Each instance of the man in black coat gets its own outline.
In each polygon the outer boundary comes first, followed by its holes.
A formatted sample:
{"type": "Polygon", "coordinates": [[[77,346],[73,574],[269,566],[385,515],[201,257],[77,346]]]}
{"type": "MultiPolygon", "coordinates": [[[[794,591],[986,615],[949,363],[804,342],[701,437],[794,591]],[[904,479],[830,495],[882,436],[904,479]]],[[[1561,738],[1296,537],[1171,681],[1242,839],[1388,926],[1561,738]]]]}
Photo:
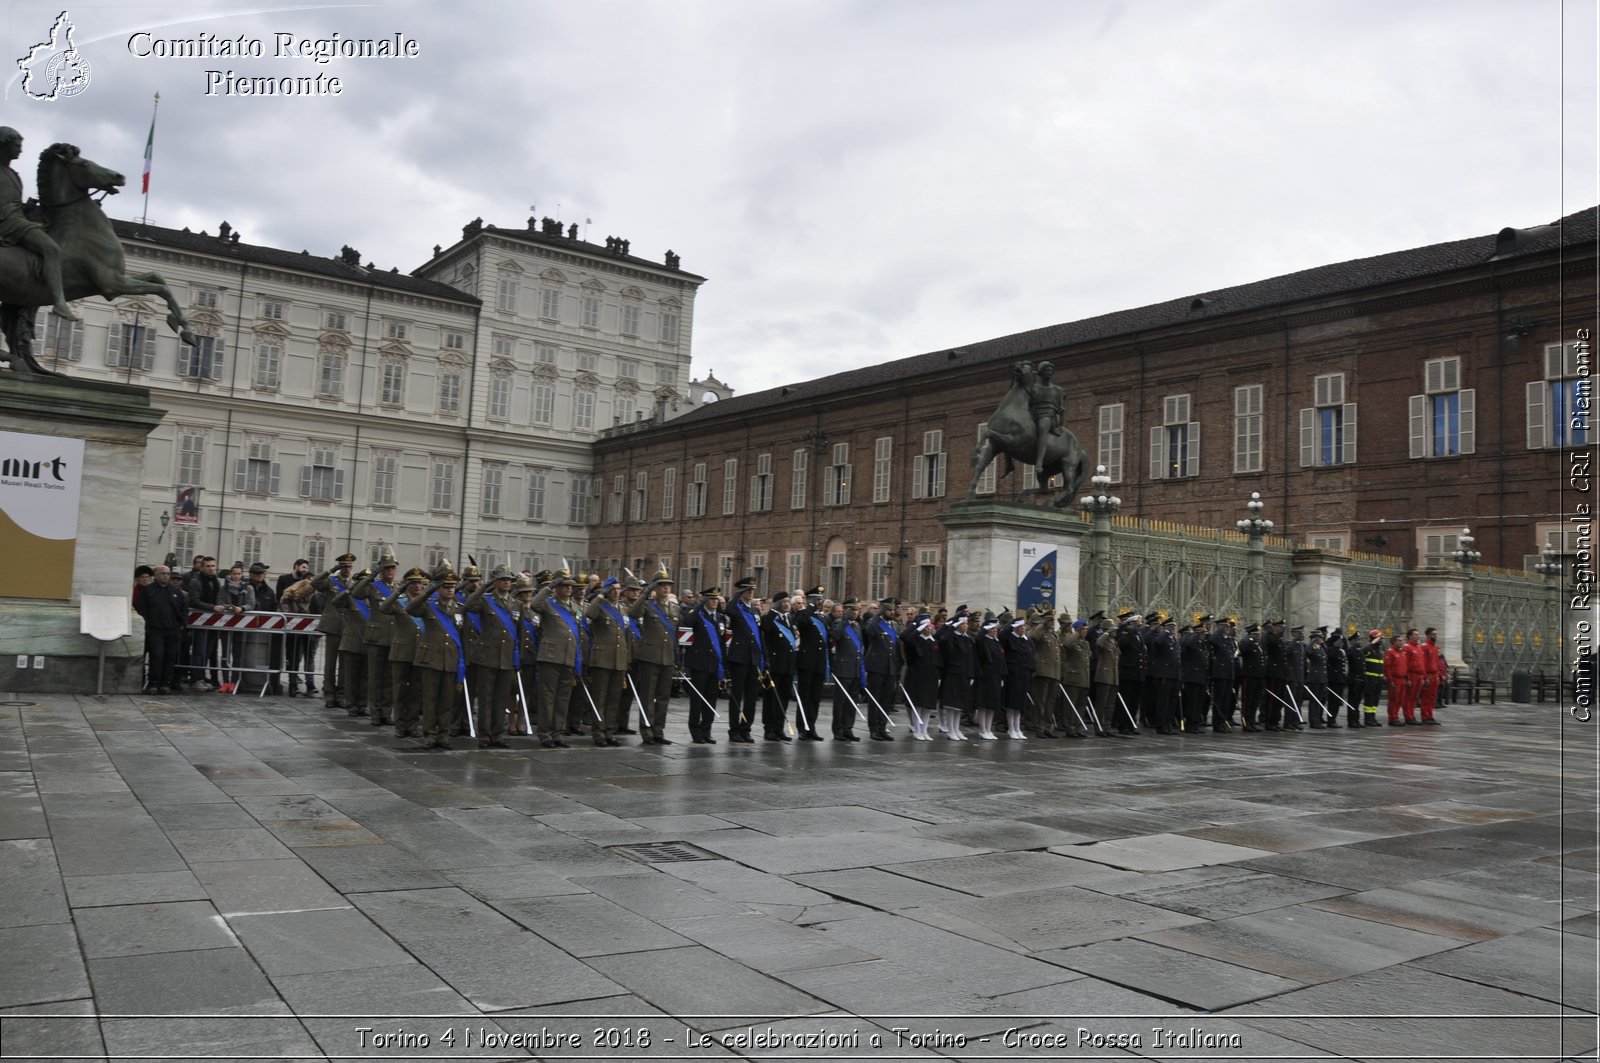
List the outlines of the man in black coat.
{"type": "Polygon", "coordinates": [[[1268,621],[1263,639],[1265,651],[1265,694],[1263,705],[1265,709],[1264,728],[1268,731],[1282,731],[1282,721],[1293,718],[1288,710],[1290,695],[1287,682],[1288,672],[1288,656],[1287,643],[1283,636],[1284,622],[1279,619],[1268,621]]]}
{"type": "Polygon", "coordinates": [[[1213,732],[1227,732],[1232,730],[1232,717],[1235,706],[1235,683],[1238,647],[1234,634],[1234,626],[1231,618],[1223,617],[1216,622],[1214,629],[1207,639],[1209,652],[1209,673],[1211,697],[1211,724],[1213,732]]]}
{"type": "Polygon", "coordinates": [[[1181,653],[1175,629],[1176,621],[1169,617],[1154,626],[1148,642],[1149,664],[1149,682],[1152,686],[1147,695],[1151,718],[1159,735],[1174,735],[1179,733],[1176,725],[1177,705],[1181,675],[1181,653]]]}
{"type": "Polygon", "coordinates": [[[821,706],[822,689],[830,673],[829,645],[831,636],[823,607],[825,603],[823,587],[817,586],[806,592],[803,599],[804,604],[790,613],[799,637],[799,646],[795,656],[795,684],[798,698],[797,711],[801,740],[822,741],[816,729],[821,706]]]}
{"type": "Polygon", "coordinates": [[[860,707],[868,714],[871,739],[879,741],[892,741],[893,737],[888,732],[889,722],[888,711],[895,703],[901,660],[898,634],[893,624],[893,612],[898,605],[897,599],[885,598],[876,606],[868,605],[861,623],[864,646],[867,702],[860,707]]]}
{"type": "Polygon", "coordinates": [[[763,692],[763,719],[764,737],[768,740],[790,741],[790,736],[784,732],[787,709],[795,684],[795,665],[799,644],[799,635],[791,615],[790,595],[786,590],[774,594],[769,610],[761,617],[760,630],[767,658],[770,683],[763,692]]]}
{"type": "Polygon", "coordinates": [[[1266,665],[1267,655],[1260,623],[1250,623],[1245,630],[1245,636],[1239,647],[1239,661],[1238,666],[1242,699],[1241,712],[1246,733],[1259,731],[1258,721],[1264,720],[1263,709],[1270,713],[1265,705],[1266,689],[1266,665]]]}
{"type": "Polygon", "coordinates": [[[691,641],[684,653],[684,664],[690,686],[689,697],[689,729],[692,741],[697,744],[715,744],[711,731],[715,716],[714,707],[726,675],[723,648],[724,618],[720,611],[721,591],[719,587],[711,587],[701,593],[698,607],[684,615],[681,622],[693,632],[691,641]]]}
{"type": "Polygon", "coordinates": [[[176,672],[188,610],[187,598],[184,592],[172,578],[171,568],[159,564],[154,570],[154,582],[142,588],[135,606],[145,623],[145,635],[148,658],[148,675],[144,693],[165,695],[177,688],[176,672]]]}
{"type": "Polygon", "coordinates": [[[1304,690],[1307,704],[1305,709],[1310,727],[1318,730],[1331,726],[1338,727],[1337,718],[1330,716],[1328,705],[1328,670],[1325,629],[1319,627],[1313,631],[1305,650],[1305,671],[1304,690]]]}
{"type": "MultiPolygon", "coordinates": [[[[1125,717],[1143,711],[1143,689],[1147,658],[1145,642],[1140,634],[1139,619],[1128,610],[1120,612],[1116,640],[1119,651],[1117,689],[1118,707],[1126,707],[1125,717]]],[[[1123,721],[1119,719],[1119,731],[1123,726],[1123,721]]]]}
{"type": "Polygon", "coordinates": [[[1305,681],[1306,645],[1304,626],[1297,624],[1290,628],[1290,638],[1285,644],[1286,671],[1285,682],[1287,699],[1291,707],[1286,713],[1283,723],[1284,730],[1302,730],[1305,722],[1304,704],[1307,700],[1305,681]]]}
{"type": "Polygon", "coordinates": [[[1198,733],[1204,729],[1206,721],[1206,699],[1210,679],[1209,640],[1209,626],[1213,619],[1210,614],[1205,614],[1186,630],[1180,632],[1180,674],[1182,685],[1183,730],[1187,733],[1198,733]]]}

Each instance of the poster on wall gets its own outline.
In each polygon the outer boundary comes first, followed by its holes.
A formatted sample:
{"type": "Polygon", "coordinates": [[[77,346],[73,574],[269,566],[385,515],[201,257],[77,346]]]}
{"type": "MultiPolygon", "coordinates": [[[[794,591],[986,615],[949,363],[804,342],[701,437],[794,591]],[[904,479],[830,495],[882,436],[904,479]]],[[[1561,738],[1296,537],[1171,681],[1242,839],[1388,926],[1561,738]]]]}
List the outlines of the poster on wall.
{"type": "Polygon", "coordinates": [[[1056,585],[1057,551],[1054,545],[1044,543],[1022,542],[1019,547],[1018,575],[1016,608],[1018,612],[1039,606],[1055,609],[1056,585]]]}
{"type": "Polygon", "coordinates": [[[0,431],[0,556],[6,557],[9,572],[6,593],[9,597],[69,600],[71,592],[85,447],[84,440],[0,431]]]}
{"type": "Polygon", "coordinates": [[[191,486],[178,486],[174,507],[173,524],[183,526],[195,526],[199,524],[198,488],[191,486]]]}

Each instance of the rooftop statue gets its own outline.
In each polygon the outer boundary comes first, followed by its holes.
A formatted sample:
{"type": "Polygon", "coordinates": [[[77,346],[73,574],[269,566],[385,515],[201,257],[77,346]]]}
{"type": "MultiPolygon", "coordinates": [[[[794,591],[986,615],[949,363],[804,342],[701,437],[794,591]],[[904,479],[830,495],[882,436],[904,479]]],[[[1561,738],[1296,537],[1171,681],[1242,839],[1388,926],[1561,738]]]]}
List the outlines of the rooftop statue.
{"type": "Polygon", "coordinates": [[[37,188],[43,223],[30,216],[22,197],[22,181],[9,164],[21,155],[23,138],[15,129],[0,126],[0,329],[5,337],[14,370],[56,376],[34,357],[34,323],[39,307],[49,305],[60,318],[78,320],[68,303],[95,294],[109,301],[125,295],[160,295],[169,308],[167,323],[189,346],[197,345],[184,314],[163,278],[155,273],[127,275],[122,244],[93,193],[114,194],[125,182],[124,176],[83,157],[75,146],[57,143],[40,153],[37,188]]]}
{"type": "MultiPolygon", "coordinates": [[[[1058,507],[1071,505],[1088,474],[1088,458],[1075,436],[1064,427],[1064,391],[1053,383],[1054,366],[1048,360],[1036,366],[1026,360],[1012,367],[1012,384],[993,415],[988,420],[972,460],[974,476],[966,498],[975,497],[978,480],[997,456],[1005,459],[1001,477],[1011,474],[1015,462],[1033,463],[1036,479],[1035,493],[1044,493],[1052,476],[1061,474],[1064,487],[1053,503],[1058,507]]],[[[1030,486],[1022,484],[1014,497],[1019,501],[1030,491],[1030,486]]]]}

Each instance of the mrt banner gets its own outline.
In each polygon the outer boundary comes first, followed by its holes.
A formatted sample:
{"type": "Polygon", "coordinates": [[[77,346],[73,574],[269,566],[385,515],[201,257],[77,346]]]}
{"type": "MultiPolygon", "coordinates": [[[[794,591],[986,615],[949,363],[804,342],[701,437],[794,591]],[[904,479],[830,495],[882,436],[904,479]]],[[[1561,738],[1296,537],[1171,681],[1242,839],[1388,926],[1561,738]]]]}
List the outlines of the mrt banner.
{"type": "Polygon", "coordinates": [[[1019,546],[1018,579],[1016,608],[1018,612],[1041,605],[1054,609],[1056,597],[1056,573],[1057,551],[1054,545],[1041,543],[1021,542],[1019,546]]]}
{"type": "Polygon", "coordinates": [[[0,431],[0,556],[6,557],[10,574],[6,593],[14,597],[69,600],[71,591],[85,448],[84,440],[0,431]]]}

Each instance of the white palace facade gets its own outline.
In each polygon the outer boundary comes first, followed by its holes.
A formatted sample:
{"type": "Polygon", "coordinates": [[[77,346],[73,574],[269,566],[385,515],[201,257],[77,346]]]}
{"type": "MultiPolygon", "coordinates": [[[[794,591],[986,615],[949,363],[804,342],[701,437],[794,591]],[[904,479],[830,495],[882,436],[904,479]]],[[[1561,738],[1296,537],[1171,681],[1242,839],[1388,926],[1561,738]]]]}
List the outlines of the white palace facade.
{"type": "Polygon", "coordinates": [[[79,325],[41,313],[35,349],[41,361],[75,378],[119,381],[146,386],[167,416],[148,439],[136,556],[151,563],[172,554],[184,570],[195,553],[213,554],[221,565],[261,560],[280,573],[302,556],[320,571],[347,549],[367,561],[388,546],[404,565],[466,559],[537,570],[565,559],[591,570],[590,527],[601,515],[591,444],[601,430],[652,415],[671,417],[727,389],[689,381],[694,295],[705,278],[683,271],[670,251],[659,264],[630,254],[625,240],[593,245],[552,220],[504,230],[475,220],[412,275],[374,268],[349,247],[333,258],[248,244],[224,222],[215,235],[116,221],[131,273],[159,272],[190,319],[199,346],[189,348],[165,325],[166,310],[158,298],[79,301],[79,325]]]}

